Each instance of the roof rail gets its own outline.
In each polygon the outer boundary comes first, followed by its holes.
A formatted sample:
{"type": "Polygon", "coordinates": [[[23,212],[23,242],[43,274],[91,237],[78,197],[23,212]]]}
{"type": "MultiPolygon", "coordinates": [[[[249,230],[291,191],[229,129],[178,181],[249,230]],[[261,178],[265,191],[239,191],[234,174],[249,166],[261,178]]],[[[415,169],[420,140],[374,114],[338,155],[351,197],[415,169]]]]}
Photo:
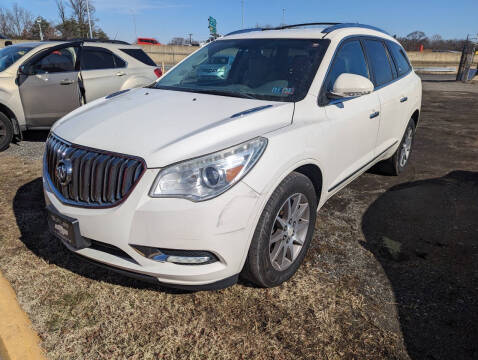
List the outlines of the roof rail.
{"type": "Polygon", "coordinates": [[[247,29],[243,29],[234,31],[227,34],[224,36],[234,35],[244,33],[256,31],[263,31],[266,29],[260,28],[249,28],[247,29]]]}
{"type": "Polygon", "coordinates": [[[341,23],[333,22],[315,22],[313,23],[309,23],[293,24],[270,28],[253,28],[243,29],[231,32],[225,35],[225,36],[234,35],[238,34],[251,32],[256,31],[277,30],[281,30],[291,28],[304,26],[325,25],[336,25],[341,23]]]}
{"type": "Polygon", "coordinates": [[[300,27],[308,26],[327,25],[322,31],[327,34],[333,31],[346,28],[363,28],[378,31],[383,33],[389,35],[389,33],[382,29],[370,25],[355,23],[348,23],[326,22],[313,22],[311,23],[306,23],[286,25],[278,27],[270,28],[255,28],[243,29],[231,32],[225,35],[226,36],[256,31],[277,30],[281,30],[293,28],[300,27]]]}
{"type": "Polygon", "coordinates": [[[389,33],[382,29],[370,25],[355,23],[339,23],[334,25],[333,25],[324,29],[323,32],[327,33],[327,34],[335,30],[347,28],[363,28],[373,30],[384,33],[388,35],[389,35],[389,33]]]}
{"type": "Polygon", "coordinates": [[[286,25],[274,28],[271,29],[274,30],[279,30],[292,28],[306,26],[326,25],[330,25],[334,26],[339,24],[341,23],[333,22],[314,22],[310,23],[306,23],[296,24],[286,25]]]}
{"type": "Polygon", "coordinates": [[[99,39],[81,38],[76,38],[72,39],[47,39],[42,41],[68,41],[75,42],[75,41],[90,42],[109,43],[116,44],[131,45],[128,42],[119,40],[103,40],[99,39]]]}

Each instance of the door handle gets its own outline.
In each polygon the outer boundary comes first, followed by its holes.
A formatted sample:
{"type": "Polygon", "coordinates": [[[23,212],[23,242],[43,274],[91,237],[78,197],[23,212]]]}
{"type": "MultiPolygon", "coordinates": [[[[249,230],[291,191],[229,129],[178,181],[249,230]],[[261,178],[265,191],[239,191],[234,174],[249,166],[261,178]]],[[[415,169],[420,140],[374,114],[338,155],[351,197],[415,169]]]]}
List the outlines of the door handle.
{"type": "Polygon", "coordinates": [[[400,100],[401,103],[406,102],[408,99],[408,97],[402,97],[400,100]]]}
{"type": "Polygon", "coordinates": [[[119,72],[117,72],[116,75],[119,76],[123,76],[127,74],[121,71],[119,72]]]}
{"type": "Polygon", "coordinates": [[[370,115],[370,119],[372,119],[378,116],[379,116],[380,113],[377,111],[371,114],[370,115]]]}
{"type": "Polygon", "coordinates": [[[65,79],[61,81],[60,84],[63,85],[68,85],[73,84],[74,81],[73,80],[65,79]]]}

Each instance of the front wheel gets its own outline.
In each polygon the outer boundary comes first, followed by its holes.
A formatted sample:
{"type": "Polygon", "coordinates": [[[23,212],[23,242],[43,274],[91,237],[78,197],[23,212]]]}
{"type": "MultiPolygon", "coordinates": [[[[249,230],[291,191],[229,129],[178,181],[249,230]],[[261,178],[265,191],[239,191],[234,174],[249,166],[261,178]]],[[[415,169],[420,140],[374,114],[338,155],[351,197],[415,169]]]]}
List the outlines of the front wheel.
{"type": "Polygon", "coordinates": [[[253,237],[242,275],[245,278],[262,287],[271,287],[279,285],[293,276],[302,262],[305,256],[313,235],[316,217],[317,199],[314,186],[308,177],[302,174],[293,172],[284,179],[272,194],[263,211],[253,237]]]}
{"type": "Polygon", "coordinates": [[[8,117],[4,114],[0,112],[0,152],[6,150],[9,146],[13,138],[14,132],[12,123],[8,117]]]}

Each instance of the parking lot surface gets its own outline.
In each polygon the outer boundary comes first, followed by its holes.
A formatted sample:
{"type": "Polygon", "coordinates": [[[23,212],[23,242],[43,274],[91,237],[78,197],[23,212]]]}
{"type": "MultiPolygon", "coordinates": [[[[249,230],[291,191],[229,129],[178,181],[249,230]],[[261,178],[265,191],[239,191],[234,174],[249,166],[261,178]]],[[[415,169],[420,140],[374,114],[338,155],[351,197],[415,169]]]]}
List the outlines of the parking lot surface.
{"type": "Polygon", "coordinates": [[[382,176],[379,167],[365,174],[330,200],[320,211],[312,244],[304,263],[294,278],[278,288],[258,289],[244,282],[222,291],[189,293],[169,290],[136,281],[96,267],[73,255],[48,234],[42,192],[41,159],[46,133],[27,134],[25,140],[0,154],[0,269],[15,289],[21,306],[29,315],[49,358],[116,358],[144,359],[155,358],[237,358],[402,359],[478,359],[478,142],[478,85],[460,84],[443,79],[425,77],[422,113],[411,162],[405,172],[399,177],[382,176]]]}

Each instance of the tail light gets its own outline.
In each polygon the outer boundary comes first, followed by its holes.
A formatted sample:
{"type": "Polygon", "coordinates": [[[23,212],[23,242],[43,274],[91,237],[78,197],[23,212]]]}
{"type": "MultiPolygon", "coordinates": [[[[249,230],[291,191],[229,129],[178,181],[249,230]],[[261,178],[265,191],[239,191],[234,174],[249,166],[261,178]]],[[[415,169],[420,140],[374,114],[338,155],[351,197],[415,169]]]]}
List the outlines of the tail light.
{"type": "Polygon", "coordinates": [[[159,68],[155,68],[154,71],[155,75],[159,78],[163,75],[163,73],[161,69],[159,68]]]}

